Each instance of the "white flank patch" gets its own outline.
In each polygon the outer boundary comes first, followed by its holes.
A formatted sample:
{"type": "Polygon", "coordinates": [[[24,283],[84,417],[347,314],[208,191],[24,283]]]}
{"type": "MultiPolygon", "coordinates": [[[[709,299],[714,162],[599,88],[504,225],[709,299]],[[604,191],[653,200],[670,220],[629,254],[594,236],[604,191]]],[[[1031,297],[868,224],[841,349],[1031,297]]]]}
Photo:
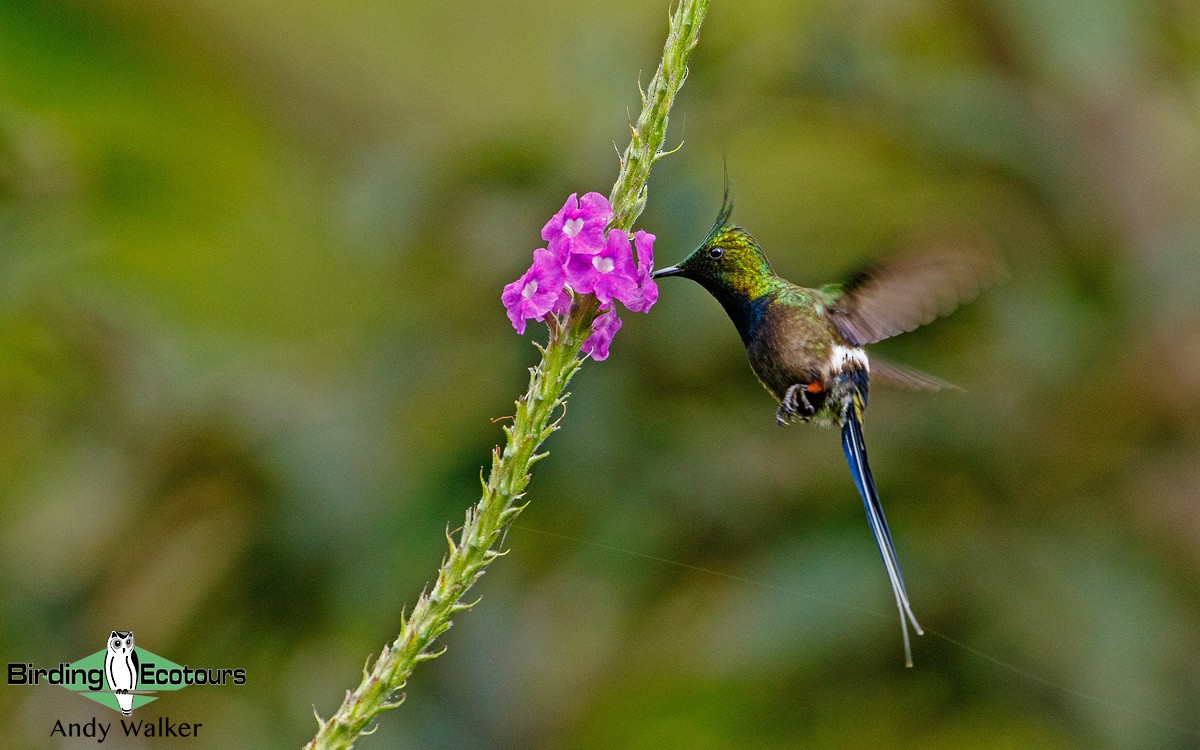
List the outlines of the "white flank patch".
{"type": "Polygon", "coordinates": [[[834,345],[832,358],[833,370],[838,371],[844,369],[846,365],[853,362],[859,365],[865,370],[869,372],[869,365],[867,356],[864,349],[857,347],[847,347],[839,345],[834,345]]]}

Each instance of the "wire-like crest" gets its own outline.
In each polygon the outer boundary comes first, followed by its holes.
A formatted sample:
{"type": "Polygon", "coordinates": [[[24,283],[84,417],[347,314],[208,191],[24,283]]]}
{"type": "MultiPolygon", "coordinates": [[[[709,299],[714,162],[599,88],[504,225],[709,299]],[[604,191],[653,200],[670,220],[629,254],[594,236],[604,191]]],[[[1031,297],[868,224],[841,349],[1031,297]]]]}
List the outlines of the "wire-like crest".
{"type": "Polygon", "coordinates": [[[705,238],[703,244],[707,244],[713,240],[723,227],[728,225],[733,209],[733,200],[731,194],[731,184],[729,176],[727,163],[723,163],[724,179],[724,193],[722,206],[711,229],[705,238]]]}

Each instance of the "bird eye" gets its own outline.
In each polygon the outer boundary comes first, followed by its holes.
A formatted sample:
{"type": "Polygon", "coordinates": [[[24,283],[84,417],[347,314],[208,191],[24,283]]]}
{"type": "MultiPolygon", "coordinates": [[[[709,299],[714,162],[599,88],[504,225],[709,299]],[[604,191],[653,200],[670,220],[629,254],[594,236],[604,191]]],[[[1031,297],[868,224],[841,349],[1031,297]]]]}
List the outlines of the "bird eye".
{"type": "Polygon", "coordinates": [[[709,252],[711,258],[715,260],[723,257],[724,253],[724,249],[720,247],[712,247],[709,252]]]}

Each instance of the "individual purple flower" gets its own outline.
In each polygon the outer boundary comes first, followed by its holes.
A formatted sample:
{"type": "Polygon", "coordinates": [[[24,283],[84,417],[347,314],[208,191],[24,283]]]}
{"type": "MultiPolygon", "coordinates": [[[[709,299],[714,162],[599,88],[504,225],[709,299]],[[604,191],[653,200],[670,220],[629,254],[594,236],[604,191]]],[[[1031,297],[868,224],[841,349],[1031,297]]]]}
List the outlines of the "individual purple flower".
{"type": "Polygon", "coordinates": [[[594,254],[571,253],[566,264],[566,280],[577,293],[592,294],[604,305],[616,299],[628,305],[638,291],[638,279],[632,256],[629,237],[622,229],[609,230],[607,240],[602,248],[594,254]]]}
{"type": "Polygon", "coordinates": [[[559,315],[568,313],[570,311],[573,299],[570,289],[564,286],[560,292],[556,301],[549,312],[559,315]]]}
{"type": "Polygon", "coordinates": [[[634,244],[637,255],[637,291],[626,305],[633,312],[647,313],[656,302],[658,298],[658,291],[656,283],[652,280],[651,275],[653,271],[653,244],[655,240],[655,236],[639,229],[634,235],[634,244]]]}
{"type": "Polygon", "coordinates": [[[534,251],[534,262],[524,275],[504,288],[502,295],[502,302],[507,310],[508,317],[519,334],[523,334],[528,319],[542,319],[548,312],[560,310],[565,296],[569,307],[569,298],[564,289],[565,276],[561,263],[548,249],[540,248],[534,251]]]}
{"type": "Polygon", "coordinates": [[[606,306],[601,306],[602,314],[595,319],[592,325],[590,334],[580,349],[597,361],[602,361],[608,357],[610,345],[616,333],[622,327],[622,322],[616,313],[615,305],[610,303],[606,306]]]}
{"type": "Polygon", "coordinates": [[[575,193],[570,196],[560,211],[544,225],[541,236],[548,244],[548,249],[564,264],[571,253],[594,253],[600,251],[604,244],[604,230],[613,215],[611,206],[606,198],[598,193],[589,192],[580,200],[575,193]]]}

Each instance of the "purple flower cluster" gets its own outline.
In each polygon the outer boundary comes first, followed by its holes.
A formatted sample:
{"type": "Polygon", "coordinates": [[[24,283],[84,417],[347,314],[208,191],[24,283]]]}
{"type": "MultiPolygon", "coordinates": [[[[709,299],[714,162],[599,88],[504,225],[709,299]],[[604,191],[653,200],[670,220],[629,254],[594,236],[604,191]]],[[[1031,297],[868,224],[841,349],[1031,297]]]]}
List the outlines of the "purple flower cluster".
{"type": "Polygon", "coordinates": [[[610,204],[601,194],[590,192],[580,199],[573,193],[563,207],[543,228],[542,237],[548,246],[534,250],[533,264],[524,275],[504,288],[502,301],[517,333],[524,334],[527,320],[540,320],[551,314],[565,314],[571,306],[572,293],[594,295],[599,302],[601,314],[595,320],[582,350],[597,360],[607,359],[612,339],[622,325],[614,302],[619,301],[630,311],[646,313],[658,299],[658,290],[652,278],[654,235],[639,230],[633,235],[636,263],[628,234],[620,229],[605,230],[613,214],[610,204]]]}

